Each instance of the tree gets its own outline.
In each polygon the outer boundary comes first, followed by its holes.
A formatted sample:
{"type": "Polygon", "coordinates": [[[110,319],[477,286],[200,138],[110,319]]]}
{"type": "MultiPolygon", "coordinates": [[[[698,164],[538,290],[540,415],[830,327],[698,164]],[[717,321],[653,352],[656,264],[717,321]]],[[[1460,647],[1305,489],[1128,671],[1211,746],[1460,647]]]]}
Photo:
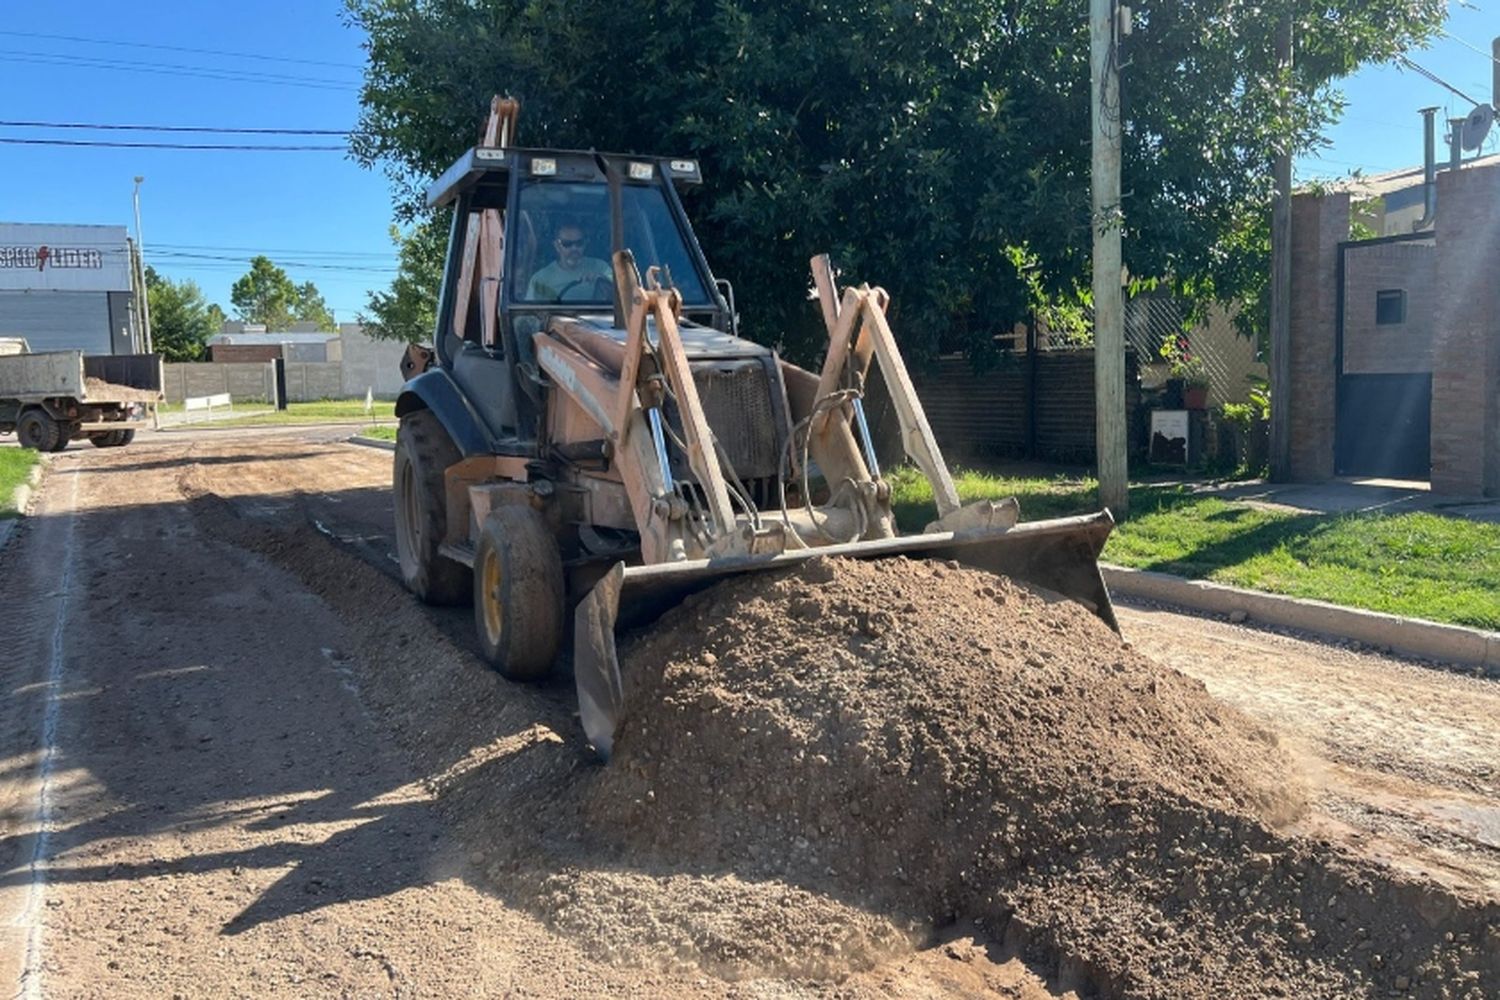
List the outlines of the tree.
{"type": "Polygon", "coordinates": [[[437,218],[424,220],[412,226],[404,236],[396,226],[391,226],[391,238],[398,248],[399,257],[398,272],[387,291],[370,292],[367,304],[368,312],[359,313],[359,321],[371,337],[416,342],[431,339],[435,331],[436,307],[448,234],[448,212],[437,218]]]}
{"type": "Polygon", "coordinates": [[[296,321],[315,321],[323,331],[336,329],[334,317],[327,308],[322,296],[311,281],[297,286],[285,271],[262,254],[251,259],[249,271],[234,283],[231,289],[231,300],[239,320],[263,324],[270,330],[284,330],[296,321]]]}
{"type": "Polygon", "coordinates": [[[168,362],[198,361],[204,355],[206,340],[218,331],[220,324],[215,322],[214,312],[222,313],[217,306],[206,303],[200,288],[191,280],[176,282],[160,276],[153,267],[146,266],[146,281],[153,347],[168,362]]]}
{"type": "MultiPolygon", "coordinates": [[[[346,0],[350,19],[367,33],[369,54],[355,153],[367,165],[384,162],[398,185],[398,217],[420,218],[418,190],[470,145],[497,80],[523,101],[522,134],[525,144],[697,156],[706,183],[686,198],[714,268],[734,281],[749,333],[805,359],[822,347],[821,325],[805,297],[808,257],[828,250],[849,279],[882,284],[892,292],[895,329],[915,357],[959,348],[978,360],[993,351],[993,335],[1039,304],[1081,301],[1089,282],[1090,211],[1088,181],[1089,89],[1087,25],[1076,2],[979,0],[668,0],[650,11],[611,0],[474,0],[463,4],[393,0],[346,0]]],[[[1268,211],[1270,162],[1277,148],[1310,149],[1340,109],[1329,81],[1421,41],[1441,24],[1446,6],[1439,0],[1269,0],[1258,7],[1199,3],[1138,6],[1133,35],[1124,40],[1126,265],[1133,274],[1168,279],[1178,291],[1205,300],[1235,298],[1247,276],[1264,270],[1264,249],[1253,239],[1230,239],[1268,211]],[[1290,10],[1298,38],[1295,70],[1283,76],[1274,59],[1274,26],[1290,10]]]]}

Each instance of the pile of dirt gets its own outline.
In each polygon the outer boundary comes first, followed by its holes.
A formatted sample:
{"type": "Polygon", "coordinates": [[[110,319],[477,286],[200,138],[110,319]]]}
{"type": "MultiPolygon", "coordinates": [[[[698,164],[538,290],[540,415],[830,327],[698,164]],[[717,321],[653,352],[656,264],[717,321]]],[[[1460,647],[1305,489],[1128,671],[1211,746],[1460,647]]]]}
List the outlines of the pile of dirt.
{"type": "Polygon", "coordinates": [[[1303,808],[1301,782],[1269,732],[1208,695],[1201,683],[1140,657],[1087,610],[982,572],[931,562],[818,560],[786,575],[741,577],[687,601],[631,646],[622,659],[628,702],[610,768],[588,794],[589,827],[614,831],[637,857],[685,858],[753,880],[778,879],[931,929],[968,919],[1058,968],[1064,984],[1121,996],[1347,996],[1391,990],[1418,996],[1481,995],[1489,912],[1342,861],[1276,830],[1303,808]]]}
{"type": "Polygon", "coordinates": [[[623,649],[629,700],[612,765],[601,767],[582,743],[569,679],[538,687],[504,683],[472,656],[471,614],[423,609],[393,581],[282,516],[246,521],[212,502],[197,508],[218,534],[287,566],[348,622],[357,647],[332,652],[408,759],[468,857],[463,875],[538,916],[593,956],[677,976],[707,973],[732,981],[841,982],[840,995],[866,996],[859,973],[890,966],[890,958],[970,927],[999,954],[1021,951],[1060,988],[1124,997],[1295,996],[1484,996],[1494,986],[1498,910],[1277,831],[1301,806],[1297,771],[1262,729],[1210,697],[1198,683],[1138,656],[1088,612],[990,575],[936,563],[816,561],[790,573],[736,578],[691,599],[623,649]]]}

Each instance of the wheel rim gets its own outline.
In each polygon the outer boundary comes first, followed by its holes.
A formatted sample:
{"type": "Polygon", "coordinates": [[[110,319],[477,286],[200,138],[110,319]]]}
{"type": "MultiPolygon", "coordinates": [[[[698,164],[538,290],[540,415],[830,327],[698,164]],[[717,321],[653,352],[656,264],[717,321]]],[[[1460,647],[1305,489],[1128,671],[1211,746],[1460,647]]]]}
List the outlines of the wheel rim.
{"type": "Polygon", "coordinates": [[[503,616],[500,598],[500,589],[502,578],[499,558],[493,549],[487,549],[482,560],[479,591],[483,621],[489,643],[498,648],[503,632],[503,616]]]}
{"type": "Polygon", "coordinates": [[[39,424],[33,420],[24,421],[18,435],[23,446],[36,450],[40,444],[41,436],[39,424]]]}

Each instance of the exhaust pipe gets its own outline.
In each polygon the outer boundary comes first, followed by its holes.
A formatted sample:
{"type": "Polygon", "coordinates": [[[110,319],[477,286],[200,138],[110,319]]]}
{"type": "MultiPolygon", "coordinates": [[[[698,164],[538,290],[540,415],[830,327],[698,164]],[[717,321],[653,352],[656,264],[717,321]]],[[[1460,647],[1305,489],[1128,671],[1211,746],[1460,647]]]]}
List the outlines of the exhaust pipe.
{"type": "Polygon", "coordinates": [[[1434,223],[1436,203],[1436,152],[1435,117],[1438,107],[1421,108],[1419,113],[1423,116],[1424,142],[1424,214],[1413,226],[1414,231],[1425,229],[1434,223]]]}

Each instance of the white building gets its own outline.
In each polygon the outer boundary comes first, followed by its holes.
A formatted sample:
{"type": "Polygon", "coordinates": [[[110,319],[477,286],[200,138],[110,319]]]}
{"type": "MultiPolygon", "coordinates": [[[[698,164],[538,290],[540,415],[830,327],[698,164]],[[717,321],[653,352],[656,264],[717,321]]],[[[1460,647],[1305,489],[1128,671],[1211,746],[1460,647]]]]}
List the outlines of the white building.
{"type": "Polygon", "coordinates": [[[128,354],[140,351],[134,314],[129,243],[124,226],[39,224],[0,222],[0,336],[24,337],[34,352],[77,349],[93,354],[128,354]]]}

